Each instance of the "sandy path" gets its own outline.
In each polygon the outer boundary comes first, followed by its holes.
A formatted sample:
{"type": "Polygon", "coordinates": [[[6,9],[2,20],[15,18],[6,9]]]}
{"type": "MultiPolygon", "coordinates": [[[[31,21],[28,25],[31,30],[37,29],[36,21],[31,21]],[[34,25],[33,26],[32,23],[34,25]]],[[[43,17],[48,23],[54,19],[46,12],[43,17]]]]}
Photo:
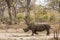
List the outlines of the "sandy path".
{"type": "Polygon", "coordinates": [[[24,33],[0,33],[0,40],[2,39],[3,40],[48,40],[52,38],[53,38],[53,34],[51,34],[48,36],[44,35],[46,34],[42,34],[31,36],[30,34],[24,33]]]}

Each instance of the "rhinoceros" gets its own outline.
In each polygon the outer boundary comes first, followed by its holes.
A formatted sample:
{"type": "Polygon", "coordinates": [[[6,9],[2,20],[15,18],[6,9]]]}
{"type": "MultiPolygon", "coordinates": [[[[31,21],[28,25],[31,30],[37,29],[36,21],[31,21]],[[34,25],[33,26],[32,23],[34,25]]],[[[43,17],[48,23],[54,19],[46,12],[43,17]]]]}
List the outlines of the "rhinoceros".
{"type": "Polygon", "coordinates": [[[40,24],[36,25],[33,23],[32,23],[27,26],[29,27],[22,29],[25,31],[23,32],[28,32],[30,29],[32,31],[32,35],[37,34],[38,34],[37,31],[40,32],[44,31],[45,29],[47,31],[47,35],[51,34],[50,33],[51,26],[47,24],[40,24]]]}

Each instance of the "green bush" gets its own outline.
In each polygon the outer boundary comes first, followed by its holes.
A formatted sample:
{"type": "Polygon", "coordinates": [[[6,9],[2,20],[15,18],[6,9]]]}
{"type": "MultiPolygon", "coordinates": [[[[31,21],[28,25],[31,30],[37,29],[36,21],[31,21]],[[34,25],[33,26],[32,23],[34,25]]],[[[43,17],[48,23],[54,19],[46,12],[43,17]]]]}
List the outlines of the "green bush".
{"type": "Polygon", "coordinates": [[[43,14],[43,19],[48,19],[48,15],[46,13],[44,16],[43,14]]]}
{"type": "Polygon", "coordinates": [[[28,16],[30,17],[30,21],[34,21],[35,19],[35,17],[33,13],[32,13],[28,16]]]}
{"type": "Polygon", "coordinates": [[[41,14],[39,16],[40,19],[48,19],[48,14],[43,14],[45,15],[41,14]]]}
{"type": "Polygon", "coordinates": [[[16,16],[17,19],[19,20],[24,18],[24,15],[22,13],[18,13],[16,16]]]}

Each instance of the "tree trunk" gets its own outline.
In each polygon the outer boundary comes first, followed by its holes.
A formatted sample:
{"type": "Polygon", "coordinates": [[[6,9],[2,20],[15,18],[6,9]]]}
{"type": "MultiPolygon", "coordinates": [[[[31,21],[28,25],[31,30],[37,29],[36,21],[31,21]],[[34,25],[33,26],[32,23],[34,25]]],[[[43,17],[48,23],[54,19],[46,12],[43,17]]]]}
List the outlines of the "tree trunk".
{"type": "Polygon", "coordinates": [[[13,7],[13,10],[14,14],[13,12],[14,18],[14,24],[16,24],[16,13],[17,15],[15,7],[13,7]]]}
{"type": "Polygon", "coordinates": [[[12,24],[12,16],[10,10],[10,8],[8,8],[9,14],[8,12],[10,20],[9,24],[12,24]]]}
{"type": "Polygon", "coordinates": [[[10,20],[9,24],[12,24],[12,16],[10,10],[11,12],[10,7],[11,9],[11,4],[10,3],[12,2],[9,2],[13,0],[8,1],[10,0],[5,0],[7,4],[9,13],[8,12],[10,20]]]}
{"type": "Polygon", "coordinates": [[[58,40],[58,34],[59,36],[58,31],[57,29],[55,32],[54,30],[54,39],[57,40],[58,40]]]}

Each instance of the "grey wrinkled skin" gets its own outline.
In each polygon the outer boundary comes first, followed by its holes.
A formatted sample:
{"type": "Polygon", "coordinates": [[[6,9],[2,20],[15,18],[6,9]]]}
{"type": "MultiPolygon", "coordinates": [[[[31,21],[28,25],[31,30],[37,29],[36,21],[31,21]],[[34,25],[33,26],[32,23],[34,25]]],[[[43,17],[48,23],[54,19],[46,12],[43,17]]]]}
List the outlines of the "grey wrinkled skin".
{"type": "Polygon", "coordinates": [[[49,29],[51,29],[50,25],[46,24],[42,24],[36,25],[32,23],[27,26],[29,27],[22,29],[25,31],[23,32],[28,32],[30,29],[32,31],[32,35],[37,34],[38,34],[37,31],[41,32],[45,30],[47,31],[47,35],[51,34],[50,33],[49,29]]]}

